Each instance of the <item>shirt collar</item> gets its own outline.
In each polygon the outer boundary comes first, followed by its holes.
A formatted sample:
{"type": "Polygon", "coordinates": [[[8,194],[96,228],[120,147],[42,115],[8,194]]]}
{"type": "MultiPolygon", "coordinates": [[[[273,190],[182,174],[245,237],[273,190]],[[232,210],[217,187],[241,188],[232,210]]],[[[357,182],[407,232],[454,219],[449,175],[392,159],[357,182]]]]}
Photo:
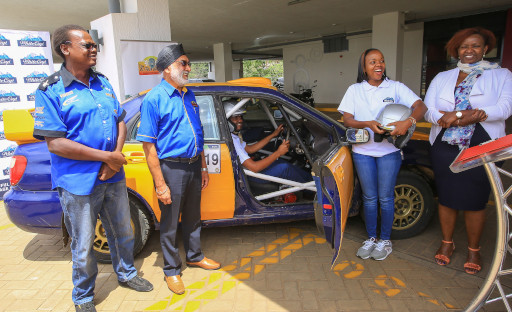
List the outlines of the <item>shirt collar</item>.
{"type": "MultiPolygon", "coordinates": [[[[179,94],[179,91],[175,88],[169,83],[164,79],[162,77],[161,83],[162,87],[166,90],[170,97],[175,91],[179,94]]],[[[182,90],[184,94],[189,90],[185,87],[183,87],[182,90]]]]}
{"type": "MultiPolygon", "coordinates": [[[[377,87],[380,88],[385,88],[389,87],[390,84],[387,78],[385,78],[382,83],[377,87]]],[[[373,88],[375,88],[375,86],[373,86],[366,81],[361,82],[363,83],[364,90],[367,91],[373,88]]]]}
{"type": "MultiPolygon", "coordinates": [[[[60,70],[60,74],[64,87],[68,87],[72,82],[72,81],[76,81],[81,83],[81,81],[79,80],[65,68],[65,63],[63,63],[60,70]]],[[[89,68],[90,73],[90,77],[94,79],[97,78],[97,74],[94,70],[90,69],[89,68]]]]}

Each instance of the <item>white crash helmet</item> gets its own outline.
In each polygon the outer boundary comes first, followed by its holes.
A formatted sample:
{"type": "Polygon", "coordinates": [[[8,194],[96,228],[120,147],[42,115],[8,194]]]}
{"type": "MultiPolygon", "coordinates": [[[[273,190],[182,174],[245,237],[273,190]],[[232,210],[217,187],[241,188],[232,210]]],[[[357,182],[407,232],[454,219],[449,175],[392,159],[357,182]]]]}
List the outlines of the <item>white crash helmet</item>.
{"type": "Polygon", "coordinates": [[[389,124],[398,121],[405,121],[411,116],[413,109],[401,104],[387,104],[381,111],[375,120],[381,124],[383,129],[386,130],[386,133],[382,135],[375,134],[374,139],[375,142],[379,142],[382,141],[382,136],[387,137],[388,141],[393,144],[398,148],[401,149],[403,148],[412,136],[416,126],[413,123],[404,135],[393,137],[389,136],[389,133],[394,130],[395,126],[386,126],[389,124]]]}
{"type": "MultiPolygon", "coordinates": [[[[230,100],[223,101],[224,108],[230,131],[230,132],[234,132],[236,128],[235,124],[229,119],[231,118],[227,118],[227,113],[233,109],[238,102],[239,101],[233,100],[232,99],[230,100]]],[[[243,109],[239,108],[229,117],[234,116],[239,116],[244,114],[245,112],[243,109]]]]}

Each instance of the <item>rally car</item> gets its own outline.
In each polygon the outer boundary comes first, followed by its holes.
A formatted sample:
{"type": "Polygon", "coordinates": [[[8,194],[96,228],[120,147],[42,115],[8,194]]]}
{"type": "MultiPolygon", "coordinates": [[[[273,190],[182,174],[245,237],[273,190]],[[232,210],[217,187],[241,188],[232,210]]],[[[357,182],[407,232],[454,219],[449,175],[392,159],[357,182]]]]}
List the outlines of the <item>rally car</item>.
{"type": "MultiPolygon", "coordinates": [[[[204,130],[205,142],[204,149],[210,177],[209,186],[202,192],[201,217],[204,227],[282,222],[315,218],[318,227],[335,250],[335,258],[338,251],[348,215],[356,213],[361,205],[361,192],[353,167],[350,145],[369,140],[363,130],[352,132],[353,138],[347,138],[347,129],[340,123],[272,86],[268,78],[243,78],[225,83],[199,83],[186,86],[195,93],[204,130]],[[237,108],[245,109],[243,138],[249,145],[265,137],[281,124],[285,124],[286,131],[252,156],[256,160],[266,157],[277,149],[283,139],[290,139],[290,151],[281,158],[313,173],[314,182],[303,183],[281,180],[244,169],[235,153],[223,105],[223,101],[237,99],[237,108]],[[251,175],[269,182],[264,184],[252,183],[246,178],[251,175]]],[[[46,143],[35,139],[32,135],[34,120],[28,110],[4,111],[5,136],[18,143],[10,168],[11,189],[4,195],[5,208],[11,221],[25,231],[49,234],[61,231],[62,210],[57,192],[51,188],[50,157],[46,143]]],[[[123,102],[128,133],[123,151],[128,163],[125,167],[133,229],[135,234],[135,255],[142,249],[153,231],[159,229],[160,211],[151,175],[148,169],[141,142],[136,140],[140,117],[140,106],[147,92],[143,92],[123,102]]],[[[395,190],[395,219],[392,238],[412,237],[422,230],[432,216],[433,206],[432,178],[428,155],[428,141],[412,139],[404,150],[404,159],[395,190]]],[[[110,261],[109,246],[101,223],[98,219],[94,248],[98,261],[110,261]]]]}

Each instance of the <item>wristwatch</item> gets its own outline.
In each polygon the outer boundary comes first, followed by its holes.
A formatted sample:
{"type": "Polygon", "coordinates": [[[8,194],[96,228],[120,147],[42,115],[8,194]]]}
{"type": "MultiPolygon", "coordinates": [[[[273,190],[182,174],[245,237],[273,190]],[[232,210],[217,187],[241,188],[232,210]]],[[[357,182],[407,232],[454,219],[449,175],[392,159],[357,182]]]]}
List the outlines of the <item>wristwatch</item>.
{"type": "Polygon", "coordinates": [[[208,171],[208,168],[201,168],[201,171],[208,171]]]}
{"type": "Polygon", "coordinates": [[[462,116],[462,112],[461,111],[457,111],[456,114],[455,114],[458,119],[460,119],[462,116]]]}

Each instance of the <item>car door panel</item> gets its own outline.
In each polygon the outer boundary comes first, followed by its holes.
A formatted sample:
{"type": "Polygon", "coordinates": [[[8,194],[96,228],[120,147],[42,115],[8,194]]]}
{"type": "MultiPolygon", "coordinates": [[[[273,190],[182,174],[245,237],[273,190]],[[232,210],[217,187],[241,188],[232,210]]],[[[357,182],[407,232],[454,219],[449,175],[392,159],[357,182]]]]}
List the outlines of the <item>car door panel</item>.
{"type": "Polygon", "coordinates": [[[317,201],[315,204],[315,218],[320,231],[325,234],[325,238],[331,243],[331,246],[334,250],[332,261],[333,265],[338,257],[341,246],[353,192],[354,179],[353,166],[349,148],[345,146],[328,153],[327,158],[316,161],[313,168],[315,183],[317,187],[317,201]]]}
{"type": "MultiPolygon", "coordinates": [[[[224,143],[220,144],[220,160],[221,168],[220,173],[209,172],[209,184],[207,188],[202,191],[201,208],[201,220],[226,219],[233,218],[235,203],[235,187],[231,157],[228,146],[224,143]]],[[[159,221],[161,213],[153,182],[142,147],[141,143],[127,143],[122,150],[125,155],[128,163],[125,167],[127,186],[142,196],[150,205],[157,220],[159,221]]]]}

